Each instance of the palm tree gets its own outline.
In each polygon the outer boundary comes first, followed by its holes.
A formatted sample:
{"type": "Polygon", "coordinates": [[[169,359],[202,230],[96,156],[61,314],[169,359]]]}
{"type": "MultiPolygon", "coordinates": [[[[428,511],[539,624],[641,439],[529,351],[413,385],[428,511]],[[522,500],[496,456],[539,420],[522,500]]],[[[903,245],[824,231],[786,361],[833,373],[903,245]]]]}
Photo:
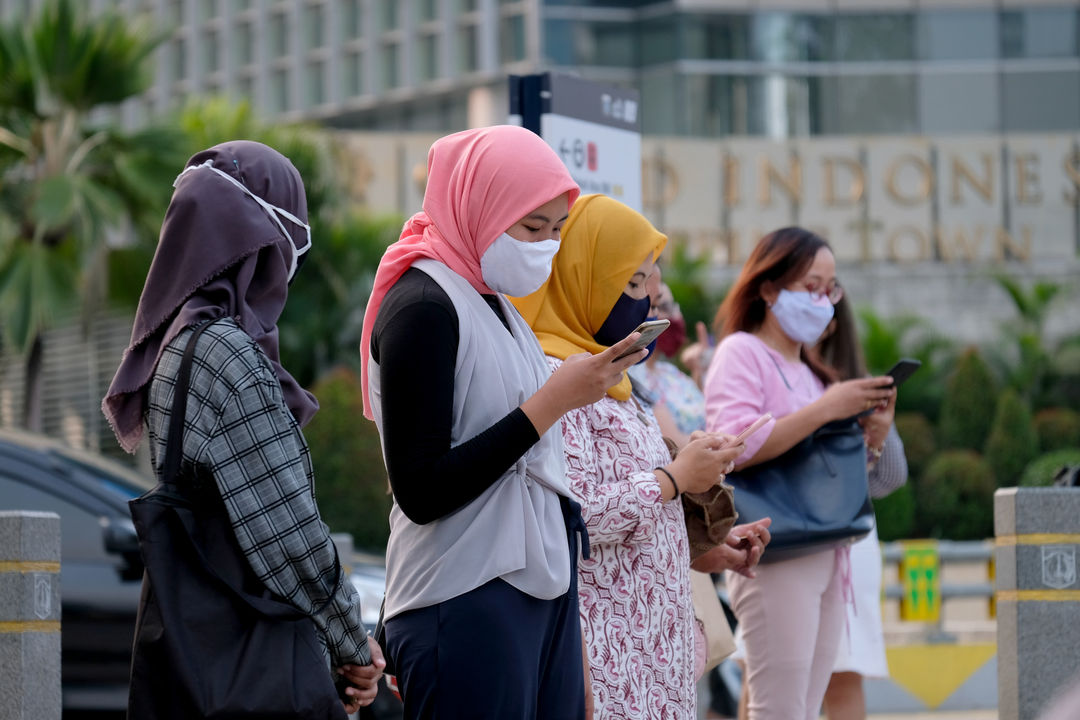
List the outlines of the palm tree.
{"type": "Polygon", "coordinates": [[[0,323],[6,350],[25,355],[24,426],[40,430],[40,374],[44,355],[43,332],[59,318],[81,311],[85,322],[103,303],[107,287],[107,235],[148,229],[158,223],[171,191],[171,180],[183,160],[176,160],[179,132],[153,128],[129,133],[98,121],[110,107],[144,92],[151,82],[151,54],[162,38],[142,23],[111,13],[88,16],[79,0],[47,0],[32,19],[16,19],[0,27],[0,323]]]}

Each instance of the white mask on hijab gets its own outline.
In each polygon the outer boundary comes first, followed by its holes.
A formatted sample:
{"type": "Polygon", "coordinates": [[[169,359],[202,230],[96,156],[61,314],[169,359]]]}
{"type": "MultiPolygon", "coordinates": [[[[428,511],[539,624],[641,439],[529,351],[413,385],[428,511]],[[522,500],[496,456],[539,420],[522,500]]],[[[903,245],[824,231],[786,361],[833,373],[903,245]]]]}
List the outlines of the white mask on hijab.
{"type": "Polygon", "coordinates": [[[560,246],[560,240],[550,239],[534,242],[520,241],[503,232],[481,256],[481,272],[484,283],[493,290],[512,297],[523,297],[531,294],[540,288],[550,275],[553,259],[560,246]]]}
{"type": "Polygon", "coordinates": [[[299,258],[311,248],[311,227],[286,210],[271,204],[257,195],[236,179],[227,173],[213,166],[213,161],[208,159],[203,164],[188,166],[177,177],[173,184],[174,189],[186,173],[204,168],[210,169],[230,182],[252,197],[267,213],[280,229],[285,238],[289,240],[289,244],[294,250],[291,258],[288,276],[288,283],[292,281],[297,269],[299,258]],[[292,237],[286,230],[284,224],[280,221],[279,215],[293,223],[304,228],[307,234],[306,244],[300,248],[296,248],[292,241],[292,237]]]}

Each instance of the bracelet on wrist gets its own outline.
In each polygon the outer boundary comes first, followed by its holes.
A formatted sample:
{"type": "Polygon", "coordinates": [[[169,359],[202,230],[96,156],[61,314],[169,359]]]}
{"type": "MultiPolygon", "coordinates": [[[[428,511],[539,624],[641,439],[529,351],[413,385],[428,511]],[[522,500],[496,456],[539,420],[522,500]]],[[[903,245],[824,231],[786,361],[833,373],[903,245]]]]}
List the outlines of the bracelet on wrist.
{"type": "Polygon", "coordinates": [[[671,473],[666,469],[662,467],[658,467],[654,470],[661,472],[668,477],[673,487],[675,493],[673,499],[678,499],[681,494],[679,487],[675,479],[671,473]]]}

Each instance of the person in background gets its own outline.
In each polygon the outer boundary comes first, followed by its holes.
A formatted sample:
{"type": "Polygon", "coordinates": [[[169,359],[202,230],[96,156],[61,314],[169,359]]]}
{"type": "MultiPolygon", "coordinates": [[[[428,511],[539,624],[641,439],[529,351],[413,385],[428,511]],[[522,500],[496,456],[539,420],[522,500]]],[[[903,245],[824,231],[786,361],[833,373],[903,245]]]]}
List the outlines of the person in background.
{"type": "MultiPolygon", "coordinates": [[[[768,411],[774,418],[746,441],[746,449],[736,460],[737,467],[745,467],[778,457],[824,424],[871,409],[894,396],[889,377],[840,380],[808,350],[824,332],[843,293],[837,282],[834,257],[826,241],[802,228],[784,228],[767,235],[756,245],[717,314],[718,345],[706,375],[705,386],[707,429],[716,432],[737,432],[768,411]]],[[[748,714],[751,720],[814,720],[818,715],[843,631],[843,579],[849,560],[846,546],[760,566],[754,579],[730,573],[727,578],[734,610],[743,629],[749,690],[748,714]]]]}
{"type": "MultiPolygon", "coordinates": [[[[855,603],[847,605],[843,636],[825,695],[824,708],[828,720],[862,720],[867,716],[863,677],[888,678],[881,613],[880,597],[882,578],[882,561],[876,526],[869,535],[851,546],[851,574],[855,603]]],[[[868,475],[871,497],[883,497],[903,485],[907,478],[907,465],[902,442],[893,423],[896,398],[895,394],[860,419],[871,454],[868,475]]],[[[847,297],[841,297],[835,306],[835,315],[814,350],[823,362],[835,371],[840,379],[864,378],[868,375],[858,340],[855,320],[847,297]]]]}
{"type": "MultiPolygon", "coordinates": [[[[598,401],[567,413],[562,426],[570,486],[581,499],[593,554],[580,564],[580,608],[587,641],[595,711],[598,718],[695,718],[695,681],[705,663],[704,643],[696,628],[691,600],[689,546],[680,493],[703,491],[721,481],[730,461],[743,450],[726,436],[695,432],[673,461],[651,410],[634,396],[630,380],[621,373],[598,401]]],[[[556,374],[584,353],[606,353],[619,346],[648,315],[651,303],[647,288],[656,272],[656,260],[668,240],[640,214],[607,196],[591,195],[580,198],[571,210],[550,280],[537,292],[514,301],[535,332],[556,374]]],[[[737,567],[751,575],[769,534],[763,527],[738,554],[737,567]]]]}
{"type": "MultiPolygon", "coordinates": [[[[341,670],[356,687],[348,689],[350,713],[373,702],[384,663],[380,648],[365,635],[357,592],[344,576],[326,525],[321,521],[314,495],[312,461],[301,429],[319,408],[316,400],[280,365],[277,322],[286,302],[287,289],[311,246],[304,189],[300,175],[288,159],[264,144],[233,140],[195,154],[178,178],[136,313],[131,340],[101,406],[123,449],[134,453],[146,431],[155,475],[163,481],[163,469],[173,397],[181,360],[195,326],[212,321],[196,345],[183,430],[182,462],[212,478],[227,512],[239,548],[264,587],[312,617],[321,637],[328,666],[341,670]]],[[[152,717],[153,693],[137,691],[133,682],[130,717],[152,717]]],[[[152,660],[136,655],[132,662],[142,677],[161,677],[166,668],[155,668],[152,660]]],[[[145,578],[140,620],[146,605],[151,578],[145,578]]]]}
{"type": "Polygon", "coordinates": [[[395,668],[407,718],[576,719],[586,715],[583,639],[579,620],[576,566],[579,546],[588,558],[588,541],[567,473],[560,419],[567,411],[596,401],[644,351],[618,358],[634,338],[597,354],[575,356],[552,374],[534,334],[504,295],[528,295],[547,280],[568,212],[580,192],[564,166],[542,138],[520,127],[497,126],[452,134],[436,141],[430,149],[423,209],[406,222],[400,238],[382,257],[364,319],[362,345],[365,414],[378,424],[392,492],[384,616],[387,652],[395,668]]]}

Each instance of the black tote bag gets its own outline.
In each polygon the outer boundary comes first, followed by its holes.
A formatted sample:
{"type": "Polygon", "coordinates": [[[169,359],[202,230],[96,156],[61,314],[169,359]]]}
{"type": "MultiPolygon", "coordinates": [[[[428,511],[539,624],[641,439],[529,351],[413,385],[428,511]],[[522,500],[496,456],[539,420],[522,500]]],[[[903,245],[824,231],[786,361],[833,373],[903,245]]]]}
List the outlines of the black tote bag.
{"type": "Polygon", "coordinates": [[[833,422],[823,426],[779,457],[728,475],[727,482],[735,487],[734,498],[740,522],[752,522],[767,516],[772,518],[770,542],[760,561],[764,563],[786,560],[855,541],[869,534],[875,521],[868,490],[866,450],[861,425],[853,418],[833,422]]]}
{"type": "Polygon", "coordinates": [[[208,323],[192,334],[182,363],[170,423],[163,483],[129,503],[146,569],[134,642],[128,715],[133,720],[212,718],[235,719],[345,720],[346,715],[325,660],[312,619],[281,599],[275,598],[255,576],[238,545],[213,479],[179,474],[188,382],[195,342],[208,323]]]}

